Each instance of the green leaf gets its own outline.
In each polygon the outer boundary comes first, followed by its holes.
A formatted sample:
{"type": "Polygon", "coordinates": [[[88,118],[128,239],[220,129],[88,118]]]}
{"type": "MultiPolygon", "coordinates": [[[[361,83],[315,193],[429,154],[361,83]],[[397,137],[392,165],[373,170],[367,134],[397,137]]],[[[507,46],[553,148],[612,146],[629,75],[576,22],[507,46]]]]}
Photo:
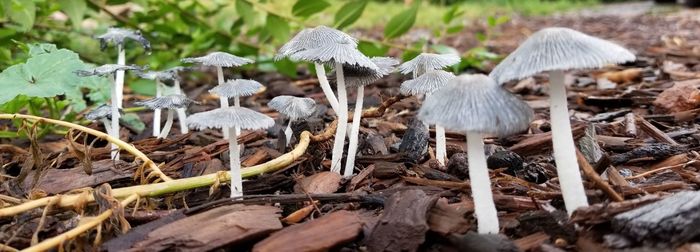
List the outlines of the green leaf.
{"type": "Polygon", "coordinates": [[[353,0],[355,1],[350,1],[345,4],[336,12],[334,20],[335,27],[338,29],[342,29],[351,25],[361,16],[369,0],[353,0]]]}
{"type": "Polygon", "coordinates": [[[297,2],[293,5],[292,9],[292,13],[294,16],[303,17],[305,18],[322,11],[323,10],[330,6],[330,4],[323,0],[297,0],[297,2]]]}
{"type": "Polygon", "coordinates": [[[127,84],[132,91],[138,94],[148,96],[155,96],[156,90],[155,82],[151,80],[141,79],[136,79],[138,80],[131,81],[127,84]]]}
{"type": "Polygon", "coordinates": [[[292,78],[297,77],[297,64],[287,58],[283,59],[278,61],[274,61],[274,65],[277,71],[287,76],[292,77],[292,78]]]}
{"type": "Polygon", "coordinates": [[[267,17],[265,27],[265,31],[275,39],[279,42],[285,42],[289,36],[290,32],[290,28],[288,23],[280,17],[272,14],[268,14],[267,17]]]}
{"type": "Polygon", "coordinates": [[[444,24],[448,24],[456,17],[462,14],[463,12],[460,10],[459,5],[453,5],[443,16],[443,22],[444,24]]]}
{"type": "Polygon", "coordinates": [[[408,31],[412,27],[415,22],[419,6],[418,1],[410,8],[405,10],[391,18],[387,24],[384,31],[384,36],[389,39],[398,37],[402,35],[408,31]]]}
{"type": "Polygon", "coordinates": [[[405,62],[410,60],[414,58],[420,54],[420,51],[406,50],[408,51],[404,51],[401,57],[402,58],[402,62],[405,62]]]}
{"type": "Polygon", "coordinates": [[[358,48],[361,52],[367,56],[372,57],[381,56],[385,56],[389,49],[390,48],[379,43],[373,43],[364,41],[360,41],[358,44],[358,48]]]}
{"type": "Polygon", "coordinates": [[[446,31],[448,34],[452,34],[460,32],[464,29],[464,25],[460,24],[456,24],[458,25],[454,25],[447,28],[446,31]]]}
{"type": "Polygon", "coordinates": [[[244,0],[236,0],[235,5],[238,14],[243,17],[245,23],[250,27],[256,25],[257,18],[256,15],[257,15],[252,6],[252,5],[244,0]]]}
{"type": "Polygon", "coordinates": [[[120,122],[126,125],[133,129],[138,133],[140,134],[144,130],[146,126],[145,125],[138,116],[137,114],[133,113],[126,113],[120,117],[120,122]]]}
{"type": "Polygon", "coordinates": [[[59,6],[60,4],[61,9],[70,19],[74,29],[79,29],[80,25],[83,20],[84,15],[87,9],[87,5],[85,0],[58,0],[59,6]]]}
{"type": "Polygon", "coordinates": [[[35,19],[36,12],[36,8],[35,4],[33,0],[0,0],[0,3],[5,11],[10,20],[19,25],[20,30],[25,31],[29,31],[33,27],[35,19]]]}

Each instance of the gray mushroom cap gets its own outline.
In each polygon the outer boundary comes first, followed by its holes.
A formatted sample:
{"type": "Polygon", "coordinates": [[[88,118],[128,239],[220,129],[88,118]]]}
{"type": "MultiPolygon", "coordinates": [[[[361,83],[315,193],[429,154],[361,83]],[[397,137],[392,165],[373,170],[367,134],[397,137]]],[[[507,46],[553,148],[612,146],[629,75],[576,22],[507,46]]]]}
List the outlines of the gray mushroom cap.
{"type": "Polygon", "coordinates": [[[220,108],[204,112],[197,113],[187,117],[187,123],[188,127],[200,130],[207,128],[231,128],[238,127],[242,129],[247,129],[252,130],[263,129],[271,127],[275,124],[273,119],[266,115],[243,107],[229,107],[225,108],[220,108]]]}
{"type": "Polygon", "coordinates": [[[136,72],[137,76],[144,79],[157,80],[163,81],[168,80],[174,80],[178,78],[178,77],[175,72],[165,70],[163,71],[149,71],[145,72],[141,71],[136,72]]]}
{"type": "Polygon", "coordinates": [[[315,106],[316,104],[314,100],[309,98],[303,98],[291,96],[283,95],[275,97],[269,101],[267,105],[272,108],[288,117],[292,120],[311,116],[314,112],[316,108],[315,106]]]}
{"type": "MultiPolygon", "coordinates": [[[[396,59],[389,57],[372,57],[370,60],[377,65],[378,69],[377,71],[367,68],[361,67],[357,67],[353,65],[344,65],[343,70],[347,87],[353,88],[351,87],[365,86],[370,84],[376,81],[389,74],[395,70],[395,66],[399,63],[396,59]]],[[[334,76],[334,72],[330,74],[334,76]]]]}
{"type": "Polygon", "coordinates": [[[104,118],[109,119],[111,119],[111,115],[112,111],[111,110],[111,106],[106,104],[104,104],[97,107],[85,114],[85,119],[93,121],[99,120],[104,118]]]}
{"type": "Polygon", "coordinates": [[[91,69],[81,70],[75,70],[74,73],[79,76],[83,77],[92,76],[104,76],[115,73],[116,71],[123,70],[143,71],[144,68],[134,65],[129,65],[109,64],[105,64],[91,69]]]}
{"type": "Polygon", "coordinates": [[[209,90],[209,92],[217,95],[223,97],[236,97],[249,96],[258,93],[264,86],[258,82],[254,80],[240,79],[233,79],[228,81],[209,90]]]}
{"type": "Polygon", "coordinates": [[[123,46],[126,39],[131,39],[136,41],[140,43],[145,50],[150,51],[151,47],[150,42],[144,37],[140,31],[122,28],[117,28],[113,27],[108,29],[105,33],[95,37],[100,41],[100,49],[105,50],[109,43],[113,43],[117,45],[121,45],[123,46]]]}
{"type": "Polygon", "coordinates": [[[235,67],[247,64],[253,63],[253,60],[246,58],[237,56],[224,52],[213,52],[203,56],[199,57],[187,58],[180,60],[185,63],[195,63],[207,66],[235,67]]]}
{"type": "Polygon", "coordinates": [[[511,80],[522,79],[545,71],[597,68],[610,64],[616,64],[635,60],[635,55],[626,49],[612,42],[591,36],[569,28],[553,27],[543,29],[533,34],[499,64],[493,70],[490,75],[497,83],[503,83],[511,80]]]}
{"type": "Polygon", "coordinates": [[[504,136],[516,133],[526,129],[533,116],[533,111],[528,105],[506,90],[489,77],[481,74],[473,75],[466,74],[455,77],[444,87],[435,92],[426,99],[417,117],[426,123],[440,125],[446,128],[468,132],[476,132],[498,136],[504,136]]]}
{"type": "Polygon", "coordinates": [[[290,55],[290,59],[298,61],[308,61],[323,64],[328,64],[332,65],[336,63],[339,63],[351,66],[367,68],[374,71],[378,71],[379,70],[378,66],[356,48],[356,44],[350,39],[341,39],[334,43],[324,44],[320,47],[299,51],[290,55]]]}
{"type": "Polygon", "coordinates": [[[420,75],[430,70],[436,70],[440,69],[459,63],[461,60],[459,55],[453,54],[440,54],[426,53],[422,53],[417,56],[409,61],[405,62],[398,67],[399,71],[403,74],[407,74],[409,73],[416,72],[420,75]]]}
{"type": "Polygon", "coordinates": [[[408,80],[402,83],[400,89],[401,94],[407,95],[430,94],[443,87],[447,85],[449,81],[455,78],[455,76],[453,73],[442,70],[431,70],[427,72],[414,79],[408,80]]]}
{"type": "Polygon", "coordinates": [[[190,99],[183,95],[173,94],[174,95],[169,95],[157,97],[133,103],[138,106],[144,106],[148,108],[153,110],[160,109],[168,109],[183,108],[188,106],[193,103],[197,103],[194,100],[190,99]]]}
{"type": "Polygon", "coordinates": [[[304,29],[298,33],[289,41],[282,46],[278,51],[278,53],[274,58],[278,60],[285,57],[288,57],[295,53],[306,50],[322,47],[327,44],[336,43],[339,41],[346,41],[354,47],[357,47],[357,40],[344,32],[325,26],[316,26],[318,27],[304,29]]]}

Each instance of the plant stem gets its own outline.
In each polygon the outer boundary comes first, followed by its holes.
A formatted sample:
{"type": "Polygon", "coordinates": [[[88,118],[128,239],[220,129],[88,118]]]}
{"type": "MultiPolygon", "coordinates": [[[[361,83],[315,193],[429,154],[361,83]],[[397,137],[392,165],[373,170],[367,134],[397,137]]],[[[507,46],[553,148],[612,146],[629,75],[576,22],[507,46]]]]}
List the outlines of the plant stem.
{"type": "Polygon", "coordinates": [[[332,109],[338,114],[339,109],[338,100],[333,92],[326,75],[325,69],[323,65],[318,63],[314,63],[315,68],[317,77],[320,85],[332,109]]]}
{"type": "MultiPolygon", "coordinates": [[[[225,81],[224,78],[223,69],[220,65],[215,68],[217,69],[218,85],[222,85],[225,81]]],[[[220,104],[221,108],[225,108],[229,107],[228,101],[227,97],[220,96],[222,97],[219,97],[220,101],[220,104]]],[[[224,140],[229,138],[229,133],[228,128],[222,128],[222,132],[224,140]]]]}
{"type": "Polygon", "coordinates": [[[550,111],[553,147],[553,153],[560,185],[563,197],[568,214],[571,215],[576,208],[588,206],[588,202],[582,182],[581,174],[579,168],[576,157],[576,151],[570,124],[565,83],[563,71],[549,71],[550,91],[550,111]]]}
{"type": "Polygon", "coordinates": [[[103,123],[106,133],[108,134],[111,134],[111,124],[110,120],[107,119],[107,118],[103,118],[99,120],[103,123]]]}
{"type": "MultiPolygon", "coordinates": [[[[238,108],[240,107],[240,98],[239,96],[235,96],[234,99],[234,106],[238,108]]],[[[239,135],[241,134],[241,130],[240,127],[235,127],[236,134],[239,135]]]]}
{"type": "Polygon", "coordinates": [[[164,139],[167,138],[168,135],[172,127],[172,126],[174,119],[174,110],[172,109],[167,109],[167,116],[166,123],[163,128],[163,129],[159,135],[158,138],[164,139]]]}
{"type": "MultiPolygon", "coordinates": [[[[186,119],[187,117],[186,112],[186,108],[177,108],[176,110],[177,112],[178,120],[180,128],[180,133],[182,134],[186,134],[190,131],[189,130],[186,124],[186,119]]],[[[175,93],[178,94],[183,95],[184,93],[181,88],[180,83],[180,81],[176,78],[174,81],[174,85],[175,93]]]]}
{"type": "MultiPolygon", "coordinates": [[[[112,96],[112,118],[111,116],[112,124],[112,131],[113,137],[119,138],[120,128],[119,122],[120,116],[119,111],[123,106],[123,91],[125,70],[118,70],[115,74],[115,85],[114,92],[112,96]]],[[[118,55],[117,64],[122,65],[126,64],[125,54],[125,50],[122,44],[118,44],[118,55]]],[[[113,146],[112,151],[112,160],[119,160],[119,153],[118,149],[113,146]]]]}
{"type": "Polygon", "coordinates": [[[477,221],[478,233],[483,234],[497,234],[499,231],[499,222],[495,205],[492,194],[490,180],[484,150],[484,145],[481,133],[471,132],[467,132],[467,149],[470,181],[471,185],[472,196],[474,203],[475,213],[477,221]]]}
{"type": "Polygon", "coordinates": [[[289,146],[291,141],[291,139],[293,132],[291,128],[291,125],[293,120],[291,119],[290,119],[284,132],[285,133],[286,141],[286,146],[289,146]]]}
{"type": "Polygon", "coordinates": [[[439,163],[444,166],[446,162],[447,155],[446,150],[446,140],[445,131],[444,127],[441,126],[436,124],[435,126],[436,132],[436,158],[439,163]]]}
{"type": "Polygon", "coordinates": [[[124,113],[134,113],[144,111],[148,110],[147,109],[147,108],[143,106],[139,106],[135,107],[123,108],[122,111],[124,113]]]}
{"type": "Polygon", "coordinates": [[[229,150],[230,172],[231,181],[230,183],[231,190],[230,198],[241,196],[243,195],[242,180],[240,161],[240,155],[237,140],[238,135],[235,129],[229,129],[230,138],[229,139],[229,150]]]}
{"type": "Polygon", "coordinates": [[[359,127],[360,129],[362,111],[364,94],[364,86],[361,85],[357,87],[356,101],[353,116],[353,122],[351,128],[349,143],[348,151],[344,173],[344,177],[349,177],[353,175],[355,165],[355,161],[356,153],[358,148],[359,136],[359,127]]]}
{"type": "Polygon", "coordinates": [[[331,171],[338,173],[340,172],[342,168],[341,161],[346,137],[348,116],[347,101],[347,96],[342,63],[335,62],[336,67],[338,98],[339,107],[338,116],[338,124],[335,136],[334,144],[332,152],[332,156],[331,171]]]}
{"type": "MultiPolygon", "coordinates": [[[[157,109],[153,110],[153,130],[152,135],[155,137],[159,137],[161,132],[161,109],[157,109]]],[[[156,92],[155,97],[159,97],[163,96],[163,88],[161,83],[157,78],[156,80],[156,92]]]]}

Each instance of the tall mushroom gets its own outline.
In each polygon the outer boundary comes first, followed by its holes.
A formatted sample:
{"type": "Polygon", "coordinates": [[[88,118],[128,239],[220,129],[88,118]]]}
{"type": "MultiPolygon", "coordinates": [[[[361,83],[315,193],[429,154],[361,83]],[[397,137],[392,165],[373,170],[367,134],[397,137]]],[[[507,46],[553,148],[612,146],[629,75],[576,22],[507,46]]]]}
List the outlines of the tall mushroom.
{"type": "Polygon", "coordinates": [[[588,205],[576,156],[575,145],[571,130],[564,77],[564,71],[575,69],[599,68],[609,64],[621,63],[635,60],[634,54],[617,44],[566,28],[553,27],[543,29],[533,34],[499,64],[495,67],[490,76],[499,84],[511,80],[522,79],[545,71],[549,74],[550,92],[550,111],[554,159],[556,164],[560,185],[567,211],[571,215],[575,209],[588,205]]]}
{"type": "Polygon", "coordinates": [[[469,172],[471,187],[479,233],[498,233],[499,229],[497,213],[493,199],[482,137],[485,134],[497,136],[505,136],[519,132],[526,129],[533,116],[532,109],[525,103],[498,85],[490,78],[484,75],[460,75],[453,79],[444,87],[436,91],[426,99],[418,115],[420,119],[429,124],[440,124],[447,128],[466,132],[469,172]]]}
{"type": "MultiPolygon", "coordinates": [[[[452,73],[441,70],[429,70],[415,79],[409,80],[401,84],[400,92],[405,95],[425,95],[426,98],[435,91],[443,87],[456,76],[452,73]]],[[[446,153],[446,142],[445,131],[442,126],[436,125],[436,151],[435,149],[436,158],[441,165],[445,165],[446,153]]]]}
{"type": "MultiPolygon", "coordinates": [[[[254,80],[240,79],[233,79],[227,81],[223,84],[217,86],[209,90],[209,92],[218,95],[219,97],[223,97],[227,99],[234,98],[234,107],[240,107],[240,97],[253,95],[259,92],[263,89],[263,85],[258,82],[254,80]]],[[[238,127],[236,130],[236,134],[240,134],[240,130],[238,127]]]]}
{"type": "MultiPolygon", "coordinates": [[[[183,95],[173,95],[169,95],[158,97],[152,98],[147,100],[135,102],[134,104],[140,106],[144,106],[150,109],[154,110],[163,109],[167,109],[167,117],[166,122],[157,138],[166,138],[171,130],[174,119],[174,114],[176,109],[186,107],[195,102],[195,101],[190,99],[183,95]]],[[[186,122],[180,122],[182,124],[186,122]]]]}
{"type": "Polygon", "coordinates": [[[379,70],[375,71],[368,68],[361,67],[345,66],[343,72],[345,73],[346,85],[351,88],[355,87],[357,88],[355,105],[349,140],[348,151],[345,169],[343,175],[346,177],[352,176],[355,164],[355,160],[359,139],[359,130],[363,106],[364,91],[364,87],[378,80],[392,72],[399,63],[396,59],[388,57],[374,57],[370,59],[376,64],[379,70]]]}
{"type": "MultiPolygon", "coordinates": [[[[171,86],[174,94],[187,95],[183,91],[181,86],[179,73],[182,71],[187,71],[191,69],[188,67],[176,66],[163,70],[170,73],[175,76],[172,81],[174,83],[171,85],[169,83],[167,80],[163,82],[167,86],[171,86]]],[[[178,122],[186,122],[186,118],[187,116],[186,112],[186,108],[177,108],[176,111],[178,118],[178,122]]],[[[189,132],[189,129],[185,123],[180,123],[180,133],[185,134],[189,132]]]]}
{"type": "MultiPolygon", "coordinates": [[[[100,43],[100,48],[104,51],[110,43],[115,44],[117,47],[118,54],[117,65],[126,65],[125,41],[129,39],[139,42],[146,51],[150,53],[151,47],[150,42],[144,37],[140,31],[113,27],[107,29],[107,31],[103,34],[96,36],[100,43]]],[[[115,77],[115,83],[112,87],[112,124],[112,130],[117,133],[113,137],[119,138],[119,119],[120,115],[118,111],[119,109],[123,108],[123,97],[124,77],[125,73],[124,70],[117,70],[115,77]]],[[[118,153],[113,152],[112,158],[118,158],[118,153]]]]}
{"type": "MultiPolygon", "coordinates": [[[[412,73],[413,79],[415,79],[427,72],[433,70],[437,70],[459,63],[461,59],[460,59],[459,55],[453,54],[444,54],[422,53],[414,58],[400,65],[398,70],[403,74],[407,74],[412,73]]],[[[444,165],[445,160],[447,156],[446,151],[446,144],[445,129],[440,125],[435,125],[436,135],[436,158],[440,164],[444,165]]],[[[430,93],[422,93],[427,95],[430,93]]]]}
{"type": "MultiPolygon", "coordinates": [[[[168,71],[149,71],[147,72],[137,72],[137,76],[144,79],[154,80],[156,84],[156,91],[155,98],[163,96],[163,91],[165,88],[164,82],[168,81],[172,81],[178,77],[172,72],[168,71]]],[[[153,114],[153,120],[152,122],[153,132],[152,136],[157,137],[160,135],[161,123],[161,109],[154,109],[153,114]]],[[[179,119],[182,121],[182,118],[179,119]]]]}
{"type": "MultiPolygon", "coordinates": [[[[255,61],[247,58],[241,57],[224,52],[213,52],[204,56],[192,58],[185,58],[181,60],[184,63],[195,63],[200,64],[206,66],[212,66],[216,67],[219,86],[225,82],[223,71],[223,67],[236,67],[252,63],[255,61]]],[[[220,104],[221,108],[229,107],[229,103],[228,98],[224,97],[220,97],[220,104]]],[[[226,129],[222,129],[224,138],[228,138],[229,131],[226,129]]]]}
{"type": "Polygon", "coordinates": [[[188,126],[199,130],[207,128],[216,128],[227,129],[230,131],[229,146],[229,157],[231,173],[231,197],[235,197],[243,195],[242,180],[242,176],[240,166],[240,155],[237,140],[238,136],[233,128],[237,128],[253,130],[269,128],[274,125],[274,120],[263,114],[244,107],[230,107],[226,108],[221,108],[194,114],[188,117],[188,126]]]}
{"type": "Polygon", "coordinates": [[[289,121],[285,129],[286,143],[288,147],[291,141],[291,137],[293,133],[291,127],[292,122],[300,118],[304,118],[310,116],[315,112],[315,108],[316,104],[314,100],[310,98],[303,98],[291,96],[283,95],[275,97],[269,101],[267,105],[288,117],[289,121]]]}

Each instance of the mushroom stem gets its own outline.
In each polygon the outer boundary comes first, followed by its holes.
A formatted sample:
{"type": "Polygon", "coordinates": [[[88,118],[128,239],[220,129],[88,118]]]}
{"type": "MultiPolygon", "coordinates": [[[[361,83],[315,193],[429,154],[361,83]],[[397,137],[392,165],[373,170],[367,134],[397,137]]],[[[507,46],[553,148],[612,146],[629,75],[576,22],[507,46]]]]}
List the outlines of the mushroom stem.
{"type": "Polygon", "coordinates": [[[157,137],[162,139],[167,138],[168,135],[172,127],[173,122],[174,118],[174,110],[172,109],[167,109],[167,117],[166,122],[159,136],[157,137]]]}
{"type": "MultiPolygon", "coordinates": [[[[153,123],[152,121],[153,127],[153,134],[151,134],[155,137],[159,137],[161,132],[161,109],[155,109],[153,112],[153,123]]],[[[155,96],[160,98],[163,94],[163,89],[162,85],[159,80],[156,80],[156,92],[155,96]]]]}
{"type": "Polygon", "coordinates": [[[570,216],[576,208],[588,206],[588,202],[582,182],[581,174],[577,163],[575,145],[572,135],[567,102],[567,98],[563,71],[549,71],[550,91],[550,111],[553,147],[553,153],[562,193],[566,208],[570,216]]]}
{"type": "MultiPolygon", "coordinates": [[[[217,69],[218,85],[222,85],[225,81],[224,80],[223,69],[220,65],[215,68],[217,69]]],[[[219,96],[220,102],[220,104],[221,108],[225,108],[229,107],[228,98],[226,97],[221,96],[220,98],[219,96]]],[[[225,128],[222,128],[223,138],[228,140],[229,134],[228,128],[223,127],[225,128]]]]}
{"type": "Polygon", "coordinates": [[[338,96],[338,100],[339,110],[337,111],[338,121],[337,131],[336,131],[332,155],[331,171],[338,173],[340,173],[342,167],[341,162],[347,129],[348,111],[347,106],[347,96],[342,63],[336,63],[336,68],[338,96]]]}
{"type": "MultiPolygon", "coordinates": [[[[187,118],[186,112],[186,108],[177,108],[176,110],[181,134],[186,134],[190,131],[189,130],[186,124],[186,116],[187,118]]],[[[174,85],[176,95],[177,94],[184,94],[184,93],[181,88],[179,80],[176,78],[174,81],[174,85]]]]}
{"type": "MultiPolygon", "coordinates": [[[[115,139],[119,139],[119,115],[120,117],[118,105],[116,100],[117,98],[117,91],[116,78],[114,83],[112,84],[111,93],[111,99],[112,97],[111,104],[111,129],[108,133],[115,139]]],[[[111,158],[114,160],[119,160],[119,147],[112,143],[111,150],[111,158]]]]}
{"type": "Polygon", "coordinates": [[[99,120],[103,123],[106,133],[108,134],[111,134],[111,124],[110,120],[106,119],[107,118],[103,118],[99,120]]]}
{"type": "Polygon", "coordinates": [[[493,199],[490,180],[484,150],[484,145],[481,134],[476,132],[467,132],[467,148],[469,171],[473,201],[474,201],[475,213],[477,221],[478,233],[483,234],[495,234],[499,232],[499,222],[495,205],[493,199]]]}
{"type": "Polygon", "coordinates": [[[338,114],[339,109],[338,100],[333,92],[326,75],[325,69],[322,64],[315,63],[315,68],[318,80],[320,85],[332,109],[338,114]]]}
{"type": "Polygon", "coordinates": [[[356,154],[358,146],[359,139],[359,130],[361,119],[363,103],[364,91],[364,86],[361,85],[357,87],[356,101],[353,116],[353,122],[351,128],[349,143],[348,152],[346,162],[345,170],[343,175],[346,177],[352,176],[354,171],[354,167],[356,154]]]}
{"type": "Polygon", "coordinates": [[[447,156],[446,149],[446,143],[445,128],[441,126],[437,125],[435,125],[436,133],[436,158],[439,163],[444,166],[446,161],[447,156]]]}
{"type": "MultiPolygon", "coordinates": [[[[240,96],[235,96],[234,99],[234,106],[236,107],[240,107],[240,96]]],[[[240,127],[236,127],[235,130],[236,130],[236,134],[239,135],[241,134],[241,130],[240,127]]]]}
{"type": "Polygon", "coordinates": [[[230,137],[229,140],[229,156],[230,166],[231,174],[230,172],[231,182],[230,181],[231,188],[231,192],[230,197],[232,198],[244,195],[243,194],[242,185],[242,178],[240,166],[240,155],[237,140],[238,135],[234,129],[228,128],[230,137]]]}
{"type": "Polygon", "coordinates": [[[290,119],[288,124],[284,132],[285,133],[286,141],[286,145],[289,146],[291,141],[291,137],[293,133],[292,128],[291,130],[291,125],[293,121],[294,120],[290,119]]]}

